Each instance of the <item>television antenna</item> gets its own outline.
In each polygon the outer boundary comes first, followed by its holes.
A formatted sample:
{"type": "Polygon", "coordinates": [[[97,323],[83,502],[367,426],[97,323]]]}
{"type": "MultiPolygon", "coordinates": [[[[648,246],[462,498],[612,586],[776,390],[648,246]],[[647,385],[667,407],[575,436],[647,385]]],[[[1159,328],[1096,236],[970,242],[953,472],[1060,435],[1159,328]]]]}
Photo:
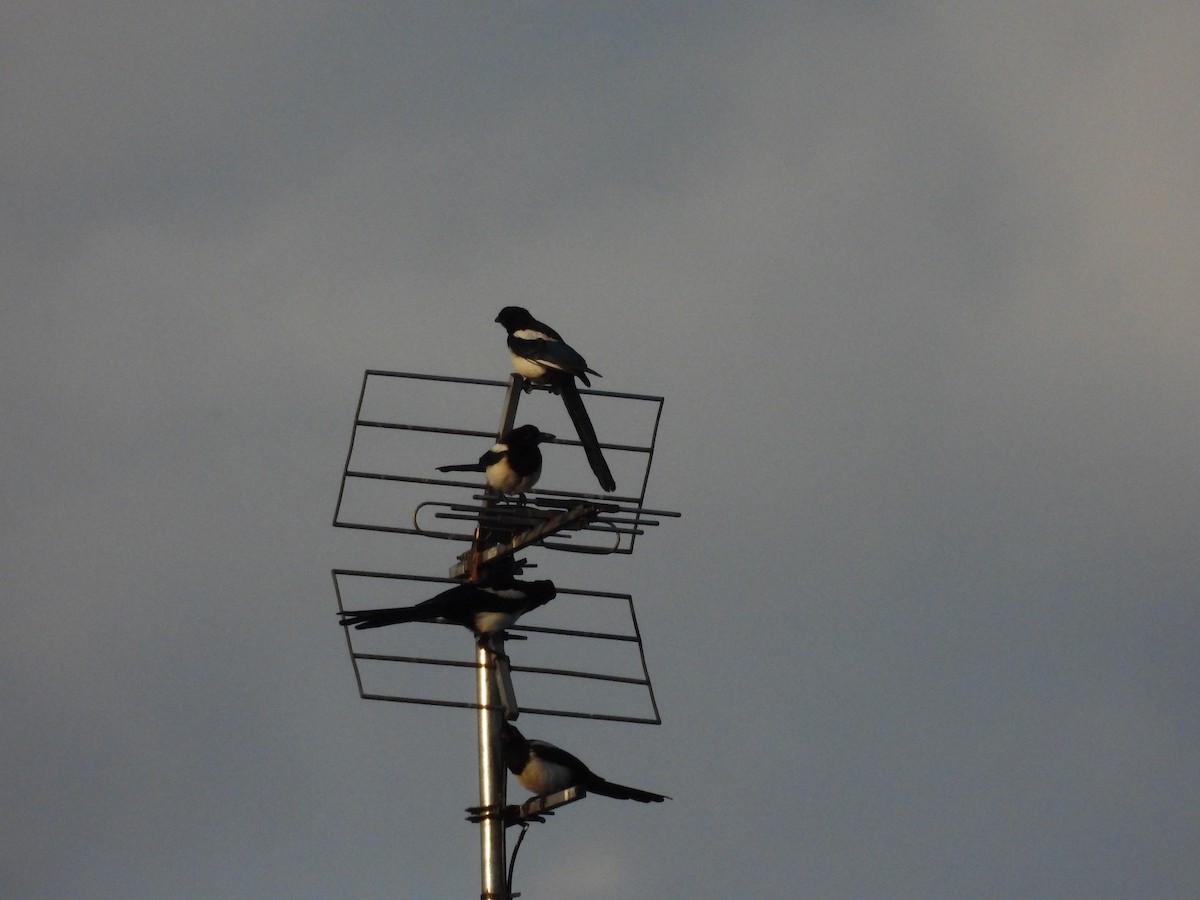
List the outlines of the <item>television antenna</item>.
{"type": "MultiPolygon", "coordinates": [[[[599,444],[612,461],[619,483],[637,485],[633,492],[598,494],[573,489],[584,474],[569,426],[553,429],[561,436],[543,445],[546,475],[520,499],[509,498],[479,482],[455,477],[430,477],[438,462],[477,452],[484,439],[499,439],[513,428],[522,396],[550,391],[513,373],[507,382],[368,369],[364,374],[332,525],[464,544],[445,577],[337,568],[332,571],[339,614],[386,601],[393,605],[397,593],[417,599],[454,584],[482,582],[498,573],[513,577],[532,565],[519,555],[528,549],[596,555],[631,554],[645,531],[681,514],[644,506],[664,400],[660,397],[580,388],[601,434],[619,433],[629,440],[599,444]],[[498,396],[502,401],[496,433],[479,429],[479,419],[498,396]],[[430,424],[449,417],[453,424],[430,424]]],[[[365,699],[476,710],[479,760],[479,806],[468,809],[468,819],[480,826],[482,899],[511,900],[511,864],[505,860],[505,828],[543,820],[557,808],[586,796],[578,786],[516,806],[505,805],[506,774],[500,751],[500,725],[524,713],[642,724],[661,724],[631,594],[557,586],[558,599],[528,616],[545,624],[522,623],[476,640],[474,657],[466,661],[452,649],[427,649],[457,630],[431,623],[419,629],[344,630],[359,694],[365,699]],[[455,697],[461,686],[427,677],[418,689],[419,673],[450,673],[474,670],[474,700],[455,697]],[[522,663],[512,661],[505,647],[508,640],[522,640],[522,663]],[[513,677],[523,696],[534,696],[533,702],[519,703],[513,677]],[[420,643],[410,650],[403,644],[419,636],[420,643]]],[[[537,412],[561,415],[561,404],[543,404],[537,412]]]]}

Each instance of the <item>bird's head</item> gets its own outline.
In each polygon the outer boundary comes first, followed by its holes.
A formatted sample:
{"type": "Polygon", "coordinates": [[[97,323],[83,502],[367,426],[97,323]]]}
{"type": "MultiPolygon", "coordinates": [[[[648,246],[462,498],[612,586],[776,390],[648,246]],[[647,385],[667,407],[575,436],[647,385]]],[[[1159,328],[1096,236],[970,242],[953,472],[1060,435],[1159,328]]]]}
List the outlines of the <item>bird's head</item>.
{"type": "Polygon", "coordinates": [[[532,320],[532,316],[525,308],[517,306],[507,306],[500,311],[495,321],[505,327],[510,334],[514,331],[525,326],[532,320]]]}
{"type": "Polygon", "coordinates": [[[526,740],[520,731],[513,725],[509,722],[505,721],[501,727],[500,736],[501,746],[505,748],[518,747],[526,743],[526,740]]]}
{"type": "Polygon", "coordinates": [[[531,424],[525,424],[511,430],[504,438],[505,443],[519,442],[534,444],[542,442],[552,441],[556,439],[555,435],[542,432],[535,426],[531,424]]]}
{"type": "Polygon", "coordinates": [[[556,587],[553,581],[547,579],[528,582],[525,589],[527,594],[535,603],[531,608],[532,609],[545,604],[555,598],[556,594],[556,587]]]}
{"type": "Polygon", "coordinates": [[[500,752],[505,765],[510,771],[519,774],[524,767],[529,751],[528,742],[517,728],[507,721],[502,723],[500,734],[500,752]]]}

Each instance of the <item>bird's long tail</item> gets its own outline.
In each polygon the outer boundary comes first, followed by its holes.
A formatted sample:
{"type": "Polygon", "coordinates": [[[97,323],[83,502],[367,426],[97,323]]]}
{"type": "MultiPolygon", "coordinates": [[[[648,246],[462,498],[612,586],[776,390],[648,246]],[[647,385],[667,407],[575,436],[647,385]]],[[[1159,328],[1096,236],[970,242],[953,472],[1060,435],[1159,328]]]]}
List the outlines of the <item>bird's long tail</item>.
{"type": "Polygon", "coordinates": [[[611,492],[615,490],[616,484],[603,454],[593,426],[574,381],[570,376],[559,381],[560,393],[567,411],[574,424],[590,465],[604,491],[611,492]]]}
{"type": "Polygon", "coordinates": [[[670,798],[664,795],[610,782],[599,778],[595,783],[586,785],[586,791],[617,799],[626,799],[644,803],[653,802],[661,802],[670,798]]]}
{"type": "Polygon", "coordinates": [[[383,627],[389,625],[416,621],[428,613],[417,612],[415,607],[401,607],[354,611],[345,611],[339,614],[343,617],[339,624],[346,626],[351,626],[359,630],[383,627]]]}

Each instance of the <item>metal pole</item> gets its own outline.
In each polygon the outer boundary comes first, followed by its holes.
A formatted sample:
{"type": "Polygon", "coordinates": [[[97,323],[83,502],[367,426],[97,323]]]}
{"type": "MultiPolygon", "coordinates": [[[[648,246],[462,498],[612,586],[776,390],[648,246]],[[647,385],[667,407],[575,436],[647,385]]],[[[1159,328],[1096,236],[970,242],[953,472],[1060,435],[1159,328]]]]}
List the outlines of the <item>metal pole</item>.
{"type": "Polygon", "coordinates": [[[513,372],[509,379],[498,433],[498,437],[502,436],[513,427],[519,400],[525,384],[525,378],[513,372]]]}
{"type": "MultiPolygon", "coordinates": [[[[512,373],[508,382],[497,436],[497,440],[504,436],[513,426],[524,380],[520,375],[512,373]]],[[[460,559],[465,559],[465,573],[469,581],[478,581],[481,577],[481,569],[485,562],[482,555],[489,541],[488,531],[482,524],[478,524],[475,529],[471,552],[460,559]]],[[[482,505],[485,510],[494,505],[499,496],[491,487],[487,487],[482,505]]]]}
{"type": "MultiPolygon", "coordinates": [[[[509,900],[506,884],[506,860],[505,829],[502,816],[505,799],[506,772],[502,759],[499,739],[502,713],[496,678],[498,654],[503,655],[503,639],[493,635],[494,646],[485,638],[477,643],[477,684],[480,805],[485,813],[481,820],[481,900],[509,900]]],[[[512,429],[523,381],[515,372],[510,378],[502,412],[498,437],[512,429]]],[[[482,529],[477,529],[473,558],[475,564],[481,549],[482,529]]],[[[472,564],[473,576],[478,576],[478,565],[472,564]]],[[[489,498],[483,505],[490,506],[493,501],[489,498]]]]}
{"type": "Polygon", "coordinates": [[[505,770],[501,759],[499,735],[501,721],[495,678],[495,655],[484,640],[477,644],[477,681],[479,768],[479,803],[485,812],[480,822],[481,832],[481,899],[486,900],[507,900],[505,831],[502,814],[505,797],[505,770]]]}

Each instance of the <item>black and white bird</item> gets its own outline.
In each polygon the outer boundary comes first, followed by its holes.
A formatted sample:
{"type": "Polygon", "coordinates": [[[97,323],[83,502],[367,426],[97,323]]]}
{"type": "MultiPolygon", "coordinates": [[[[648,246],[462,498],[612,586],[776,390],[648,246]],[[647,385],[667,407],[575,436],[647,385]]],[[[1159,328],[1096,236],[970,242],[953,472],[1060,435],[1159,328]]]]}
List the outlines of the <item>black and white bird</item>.
{"type": "Polygon", "coordinates": [[[619,799],[627,799],[645,803],[662,801],[669,798],[663,795],[610,782],[592,772],[581,760],[563,749],[543,741],[526,739],[516,727],[505,721],[501,729],[502,755],[506,766],[517,778],[521,785],[535,794],[545,796],[577,785],[588,792],[619,799]]]}
{"type": "Polygon", "coordinates": [[[490,635],[510,627],[523,615],[555,598],[556,588],[552,581],[546,580],[524,582],[514,581],[487,586],[460,584],[414,606],[341,612],[340,624],[362,630],[409,622],[448,622],[466,627],[479,636],[490,635]]]}
{"type": "Polygon", "coordinates": [[[559,393],[574,424],[590,465],[602,488],[607,492],[615,490],[616,485],[601,449],[598,439],[575,382],[576,377],[590,387],[589,374],[599,376],[598,372],[588,367],[584,358],[560,337],[556,331],[536,319],[523,307],[509,306],[501,310],[495,321],[501,324],[508,333],[507,344],[515,371],[520,375],[534,382],[550,385],[555,392],[559,393]]]}
{"type": "Polygon", "coordinates": [[[439,472],[467,471],[485,473],[488,486],[501,493],[522,495],[536,484],[542,472],[542,455],[538,444],[556,439],[554,435],[542,432],[535,425],[528,424],[512,429],[506,434],[474,463],[438,466],[439,472]]]}

